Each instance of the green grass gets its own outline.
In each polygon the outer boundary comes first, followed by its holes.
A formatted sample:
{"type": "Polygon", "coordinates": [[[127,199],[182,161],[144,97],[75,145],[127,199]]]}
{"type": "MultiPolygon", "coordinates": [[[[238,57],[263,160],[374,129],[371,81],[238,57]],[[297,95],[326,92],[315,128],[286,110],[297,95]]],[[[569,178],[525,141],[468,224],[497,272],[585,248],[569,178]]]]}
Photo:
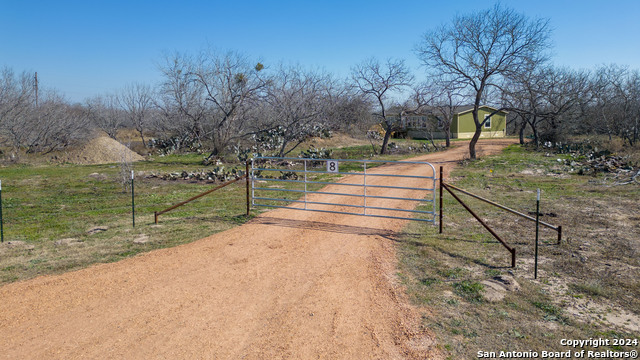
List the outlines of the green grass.
{"type": "Polygon", "coordinates": [[[484,300],[481,293],[484,288],[483,284],[466,280],[465,281],[453,283],[452,285],[455,293],[471,303],[480,303],[484,300]]]}
{"type": "MultiPolygon", "coordinates": [[[[158,226],[154,225],[154,213],[212,188],[217,185],[182,181],[165,181],[145,176],[155,173],[159,174],[206,169],[202,154],[186,154],[182,155],[153,156],[148,160],[132,164],[136,173],[135,186],[136,227],[132,228],[131,207],[131,193],[119,181],[120,168],[118,164],[96,165],[49,164],[31,165],[20,164],[1,167],[4,242],[21,241],[26,245],[13,247],[0,244],[0,283],[22,280],[45,274],[53,274],[82,268],[95,263],[117,261],[147,251],[184,244],[244,223],[264,209],[253,209],[250,216],[246,218],[245,182],[241,181],[160,216],[158,226]],[[75,237],[80,243],[73,246],[55,245],[56,240],[75,237]],[[108,226],[107,231],[89,235],[86,230],[99,226],[108,226]],[[133,240],[145,234],[151,240],[145,244],[134,244],[133,240]]],[[[371,158],[370,146],[335,148],[333,157],[356,158],[371,158]]],[[[340,165],[343,172],[362,171],[362,163],[345,162],[340,165]]],[[[384,156],[372,155],[376,159],[396,159],[416,154],[406,152],[384,156]]],[[[276,184],[284,189],[304,189],[304,184],[280,182],[276,184]]],[[[308,180],[331,181],[337,175],[319,174],[310,176],[308,180]]],[[[277,193],[277,198],[298,199],[301,193],[277,193]]],[[[234,168],[244,170],[245,163],[224,163],[226,169],[234,168]]],[[[322,184],[308,185],[308,190],[318,190],[322,184]]],[[[265,202],[269,204],[287,205],[287,202],[265,202]]],[[[266,175],[281,176],[280,171],[266,175]]],[[[321,170],[325,164],[317,164],[317,170],[321,170]]],[[[233,161],[233,155],[226,158],[233,161]]]]}
{"type": "Polygon", "coordinates": [[[3,254],[0,263],[0,281],[7,282],[24,279],[43,274],[57,273],[84,267],[93,263],[115,261],[132,256],[140,252],[185,243],[234,226],[247,220],[243,215],[245,209],[243,184],[233,185],[213,195],[200,199],[160,217],[160,227],[153,226],[153,213],[211,188],[212,184],[187,183],[180,181],[163,181],[145,178],[144,173],[195,170],[203,167],[194,155],[178,156],[173,155],[133,164],[137,175],[135,181],[136,228],[132,227],[130,190],[125,190],[118,180],[120,168],[116,164],[85,166],[68,164],[31,166],[27,165],[7,166],[1,168],[4,232],[4,241],[22,241],[34,247],[30,250],[23,247],[10,247],[5,244],[0,250],[3,254]],[[81,243],[76,246],[56,246],[54,242],[64,238],[77,238],[81,243]],[[144,245],[133,244],[132,240],[144,233],[153,241],[144,245]],[[97,226],[109,226],[107,231],[89,236],[86,230],[97,226]],[[194,219],[184,222],[185,217],[194,219]]]}
{"type": "Polygon", "coordinates": [[[587,339],[611,331],[621,332],[633,338],[640,336],[607,321],[610,309],[634,313],[639,317],[640,301],[640,229],[637,225],[640,220],[640,187],[632,185],[616,186],[603,185],[598,177],[568,174],[564,160],[566,156],[533,151],[515,144],[498,155],[467,162],[453,171],[447,182],[526,214],[535,212],[537,187],[542,190],[541,210],[544,221],[563,226],[563,242],[557,246],[557,232],[543,227],[540,231],[540,259],[538,280],[533,280],[533,264],[535,229],[534,223],[462,194],[458,195],[507,242],[517,250],[516,268],[510,268],[510,254],[455,200],[446,192],[444,198],[444,234],[439,234],[436,226],[410,222],[405,231],[398,253],[401,279],[415,305],[425,310],[424,325],[433,331],[452,359],[475,358],[477,351],[494,351],[520,349],[566,351],[558,342],[559,338],[587,339]],[[488,289],[480,283],[498,276],[512,276],[520,285],[520,290],[506,292],[504,300],[489,302],[482,296],[488,289]],[[595,306],[586,316],[576,318],[574,306],[586,301],[595,306]]]}

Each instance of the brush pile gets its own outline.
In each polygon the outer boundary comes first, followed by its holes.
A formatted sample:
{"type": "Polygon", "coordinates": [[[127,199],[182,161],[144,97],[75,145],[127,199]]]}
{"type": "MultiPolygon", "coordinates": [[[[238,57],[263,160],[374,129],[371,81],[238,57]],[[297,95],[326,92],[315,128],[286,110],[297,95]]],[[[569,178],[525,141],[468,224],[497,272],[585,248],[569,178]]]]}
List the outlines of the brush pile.
{"type": "Polygon", "coordinates": [[[596,147],[584,143],[578,144],[552,144],[548,142],[543,145],[558,154],[567,154],[571,156],[566,160],[558,159],[559,162],[563,162],[567,171],[571,173],[575,173],[579,175],[587,175],[596,176],[603,173],[603,183],[612,183],[612,185],[625,185],[634,183],[640,185],[640,167],[636,166],[634,167],[627,157],[617,155],[607,150],[600,150],[596,147]]]}

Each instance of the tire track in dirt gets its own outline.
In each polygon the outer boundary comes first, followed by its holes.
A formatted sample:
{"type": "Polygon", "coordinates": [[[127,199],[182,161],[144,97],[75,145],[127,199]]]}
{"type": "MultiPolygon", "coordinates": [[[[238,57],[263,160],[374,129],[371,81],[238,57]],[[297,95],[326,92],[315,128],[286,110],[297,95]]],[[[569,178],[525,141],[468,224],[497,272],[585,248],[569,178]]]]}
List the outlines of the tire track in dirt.
{"type": "MultiPolygon", "coordinates": [[[[410,306],[402,288],[395,279],[396,261],[394,242],[406,221],[389,219],[286,210],[269,211],[244,225],[179,247],[154,251],[115,263],[102,264],[78,271],[5,285],[0,290],[0,359],[146,358],[260,359],[363,358],[380,359],[441,358],[431,333],[420,326],[420,314],[410,306]]],[[[453,149],[412,159],[433,162],[459,160],[468,152],[464,142],[453,149]]],[[[480,141],[480,154],[494,153],[513,141],[509,140],[480,141]]],[[[430,175],[431,170],[411,165],[399,165],[415,175],[430,175]]],[[[398,184],[397,178],[379,177],[375,183],[398,184]]],[[[409,208],[415,205],[402,202],[398,208],[409,208]]],[[[448,173],[454,163],[444,163],[448,173]]],[[[378,170],[394,172],[393,166],[378,170]]]]}

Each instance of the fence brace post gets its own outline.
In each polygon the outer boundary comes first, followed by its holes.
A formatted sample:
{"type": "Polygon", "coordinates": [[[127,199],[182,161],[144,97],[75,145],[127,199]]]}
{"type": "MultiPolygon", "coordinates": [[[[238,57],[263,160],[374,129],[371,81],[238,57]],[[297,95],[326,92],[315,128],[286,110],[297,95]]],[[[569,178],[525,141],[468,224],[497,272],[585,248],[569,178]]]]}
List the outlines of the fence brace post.
{"type": "Polygon", "coordinates": [[[562,234],[562,226],[558,226],[557,230],[558,234],[558,238],[557,245],[560,245],[561,244],[562,234]]]}

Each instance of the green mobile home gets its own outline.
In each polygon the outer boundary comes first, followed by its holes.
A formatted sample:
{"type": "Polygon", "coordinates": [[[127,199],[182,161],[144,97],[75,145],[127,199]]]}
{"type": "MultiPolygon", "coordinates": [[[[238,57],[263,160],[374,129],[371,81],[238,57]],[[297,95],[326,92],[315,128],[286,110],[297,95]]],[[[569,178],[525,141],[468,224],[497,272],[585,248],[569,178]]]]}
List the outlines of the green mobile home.
{"type": "MultiPolygon", "coordinates": [[[[427,138],[442,139],[446,137],[444,130],[443,122],[438,112],[429,109],[422,114],[417,114],[405,115],[401,117],[396,117],[396,121],[399,121],[399,127],[409,136],[416,139],[427,138]]],[[[471,138],[475,132],[475,126],[472,113],[473,106],[462,106],[455,108],[450,129],[452,139],[460,139],[471,138]]],[[[481,137],[487,138],[506,137],[506,111],[499,111],[484,123],[482,128],[481,137]]],[[[486,118],[497,109],[485,105],[480,107],[478,115],[480,121],[486,118]]]]}

